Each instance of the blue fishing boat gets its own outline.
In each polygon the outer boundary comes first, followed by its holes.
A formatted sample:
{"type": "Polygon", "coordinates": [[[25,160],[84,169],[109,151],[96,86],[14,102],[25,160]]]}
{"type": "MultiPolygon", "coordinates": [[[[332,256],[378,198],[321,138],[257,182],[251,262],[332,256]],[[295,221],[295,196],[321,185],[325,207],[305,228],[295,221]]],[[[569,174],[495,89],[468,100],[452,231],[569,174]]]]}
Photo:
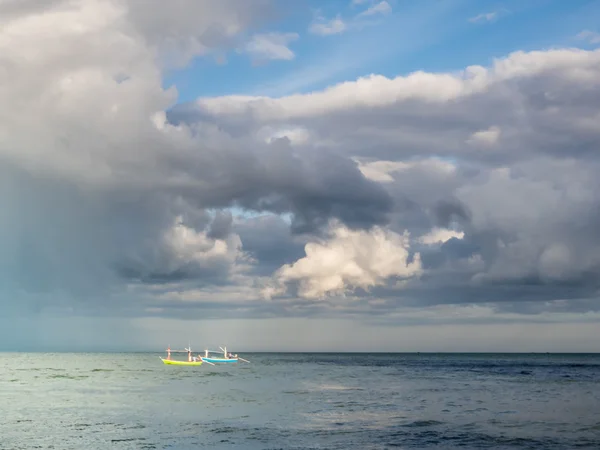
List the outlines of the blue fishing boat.
{"type": "Polygon", "coordinates": [[[249,363],[250,362],[240,357],[236,354],[228,353],[226,347],[219,347],[221,351],[208,350],[207,348],[205,351],[205,355],[200,359],[204,362],[215,364],[224,363],[236,363],[239,361],[241,361],[249,363]],[[222,357],[211,356],[211,354],[215,355],[222,353],[222,357]]]}

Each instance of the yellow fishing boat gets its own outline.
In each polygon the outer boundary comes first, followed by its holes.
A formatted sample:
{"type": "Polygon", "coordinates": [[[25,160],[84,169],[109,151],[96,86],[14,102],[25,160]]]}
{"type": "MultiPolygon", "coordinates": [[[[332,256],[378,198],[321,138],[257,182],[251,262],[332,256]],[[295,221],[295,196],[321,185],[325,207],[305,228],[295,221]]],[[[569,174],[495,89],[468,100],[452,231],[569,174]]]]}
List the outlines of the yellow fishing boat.
{"type": "Polygon", "coordinates": [[[165,359],[161,357],[161,361],[162,360],[164,364],[171,365],[175,365],[196,366],[200,366],[203,362],[202,360],[196,361],[187,361],[173,360],[165,359]]]}
{"type": "Polygon", "coordinates": [[[199,366],[203,364],[203,361],[201,357],[192,356],[191,345],[189,348],[185,348],[185,350],[171,350],[169,345],[166,351],[167,351],[167,359],[160,357],[160,358],[164,364],[169,365],[195,366],[199,366]],[[171,360],[171,353],[188,353],[188,361],[176,360],[171,360]]]}

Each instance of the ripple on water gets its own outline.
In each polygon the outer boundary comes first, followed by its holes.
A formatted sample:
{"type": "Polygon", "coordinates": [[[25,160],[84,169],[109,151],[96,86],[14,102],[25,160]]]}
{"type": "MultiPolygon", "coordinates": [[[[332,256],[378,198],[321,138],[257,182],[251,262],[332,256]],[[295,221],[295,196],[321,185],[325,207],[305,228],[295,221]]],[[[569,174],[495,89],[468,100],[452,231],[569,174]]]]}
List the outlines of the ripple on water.
{"type": "Polygon", "coordinates": [[[402,426],[409,428],[411,428],[416,427],[414,428],[429,427],[443,425],[443,422],[435,420],[418,420],[411,422],[404,425],[402,426]]]}
{"type": "Polygon", "coordinates": [[[89,376],[87,375],[68,375],[58,374],[56,375],[50,375],[46,378],[51,379],[62,379],[79,380],[83,380],[89,378],[89,376]]]}

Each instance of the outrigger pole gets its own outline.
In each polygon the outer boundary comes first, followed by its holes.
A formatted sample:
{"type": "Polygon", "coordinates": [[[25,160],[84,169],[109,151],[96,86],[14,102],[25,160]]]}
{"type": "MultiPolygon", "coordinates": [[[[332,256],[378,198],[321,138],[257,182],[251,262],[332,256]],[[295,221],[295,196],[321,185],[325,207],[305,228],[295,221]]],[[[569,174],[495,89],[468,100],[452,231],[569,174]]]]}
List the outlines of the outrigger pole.
{"type": "MultiPolygon", "coordinates": [[[[226,359],[227,357],[228,359],[227,348],[227,347],[219,347],[224,354],[226,359]]],[[[236,355],[235,356],[234,358],[240,360],[244,362],[250,363],[250,362],[236,355]]]]}

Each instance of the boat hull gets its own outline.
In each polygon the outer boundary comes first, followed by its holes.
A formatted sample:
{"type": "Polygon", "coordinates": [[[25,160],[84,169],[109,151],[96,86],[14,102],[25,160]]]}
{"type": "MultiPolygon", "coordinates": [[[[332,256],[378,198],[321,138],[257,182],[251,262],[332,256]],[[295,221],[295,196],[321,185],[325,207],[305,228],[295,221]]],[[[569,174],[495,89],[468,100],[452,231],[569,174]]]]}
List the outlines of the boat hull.
{"type": "Polygon", "coordinates": [[[214,364],[217,363],[235,363],[239,360],[236,358],[231,358],[227,359],[221,358],[210,358],[202,357],[201,359],[206,362],[209,362],[214,364]]]}
{"type": "Polygon", "coordinates": [[[198,361],[187,361],[169,360],[161,358],[164,364],[169,365],[173,365],[194,366],[198,366],[202,365],[203,361],[202,360],[198,361]]]}

